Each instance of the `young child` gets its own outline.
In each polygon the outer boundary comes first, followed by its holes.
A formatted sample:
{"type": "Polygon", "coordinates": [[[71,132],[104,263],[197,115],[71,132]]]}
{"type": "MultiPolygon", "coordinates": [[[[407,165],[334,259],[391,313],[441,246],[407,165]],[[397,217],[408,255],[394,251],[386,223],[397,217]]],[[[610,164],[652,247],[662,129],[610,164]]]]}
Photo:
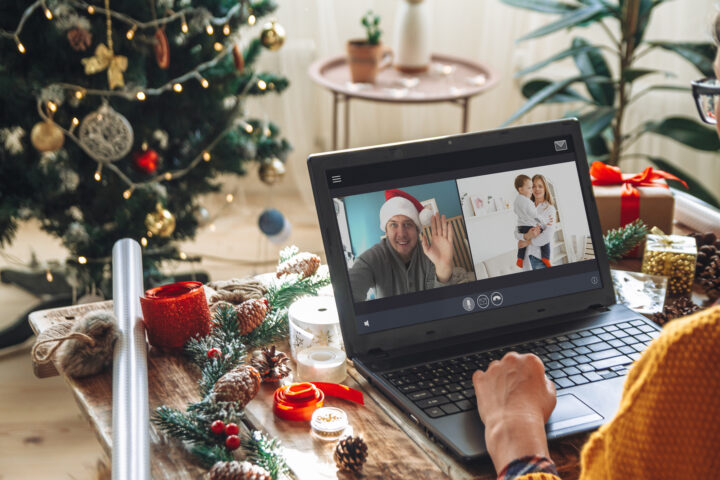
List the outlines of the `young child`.
{"type": "MultiPolygon", "coordinates": [[[[532,193],[532,180],[526,175],[519,175],[515,178],[514,185],[518,193],[514,202],[513,209],[518,218],[518,233],[526,233],[535,226],[539,225],[542,232],[548,225],[537,218],[537,209],[531,199],[532,193]]],[[[549,259],[550,253],[550,245],[547,243],[540,247],[542,261],[547,267],[551,266],[549,259]]],[[[523,268],[523,260],[525,256],[526,247],[518,249],[516,265],[520,268],[523,268]]]]}

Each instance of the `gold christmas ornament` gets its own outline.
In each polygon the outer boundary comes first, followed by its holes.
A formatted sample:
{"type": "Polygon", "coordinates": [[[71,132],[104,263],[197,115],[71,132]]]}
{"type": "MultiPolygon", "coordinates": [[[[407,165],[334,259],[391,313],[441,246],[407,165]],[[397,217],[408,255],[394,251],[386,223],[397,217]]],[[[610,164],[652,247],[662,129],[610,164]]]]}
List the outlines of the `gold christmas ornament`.
{"type": "Polygon", "coordinates": [[[284,42],[286,35],[285,29],[274,20],[273,21],[264,25],[261,35],[261,43],[270,50],[277,50],[281,48],[284,42]]]}
{"type": "Polygon", "coordinates": [[[127,69],[128,63],[127,57],[119,55],[115,55],[113,47],[111,16],[109,0],[105,0],[107,45],[99,44],[96,48],[94,56],[83,58],[82,63],[85,69],[86,75],[91,75],[107,69],[109,85],[111,90],[117,87],[124,87],[123,72],[127,69]]]}
{"type": "Polygon", "coordinates": [[[176,223],[174,215],[166,209],[159,203],[157,203],[155,211],[147,214],[145,221],[145,225],[148,231],[157,236],[166,237],[171,236],[174,231],[176,223]]]}
{"type": "Polygon", "coordinates": [[[33,145],[39,152],[54,152],[59,150],[64,144],[64,133],[56,123],[49,119],[36,123],[31,131],[30,139],[33,145]]]}
{"type": "Polygon", "coordinates": [[[283,177],[286,171],[284,163],[279,158],[273,158],[272,160],[262,163],[259,169],[259,178],[265,183],[269,185],[273,185],[283,177]]]}

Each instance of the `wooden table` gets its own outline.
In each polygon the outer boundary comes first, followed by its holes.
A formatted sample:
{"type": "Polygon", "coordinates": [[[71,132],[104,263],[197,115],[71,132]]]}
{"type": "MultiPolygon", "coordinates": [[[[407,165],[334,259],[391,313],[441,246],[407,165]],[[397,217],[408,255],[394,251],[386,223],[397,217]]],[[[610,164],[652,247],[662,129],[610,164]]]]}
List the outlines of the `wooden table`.
{"type": "Polygon", "coordinates": [[[460,106],[462,110],[462,132],[468,132],[469,112],[468,106],[470,98],[485,92],[497,83],[498,77],[490,67],[470,60],[445,55],[435,54],[431,56],[431,64],[427,72],[409,75],[390,68],[380,71],[374,84],[351,83],[347,57],[343,55],[315,61],[309,68],[309,75],[317,83],[333,93],[333,149],[338,149],[338,112],[340,103],[345,103],[344,122],[344,147],[349,148],[350,124],[350,102],[353,98],[376,102],[410,104],[422,104],[447,102],[460,106]]]}
{"type": "MultiPolygon", "coordinates": [[[[448,478],[462,480],[474,478],[485,480],[496,479],[490,460],[479,461],[469,465],[461,464],[425,436],[423,431],[350,367],[346,384],[365,393],[365,405],[361,406],[329,397],[325,405],[342,407],[347,413],[354,432],[363,436],[369,446],[369,459],[360,476],[337,471],[332,458],[334,443],[312,440],[307,423],[286,421],[275,418],[271,410],[273,386],[263,384],[258,395],[246,407],[246,426],[251,429],[260,429],[281,440],[294,478],[305,480],[344,479],[381,479],[398,478],[439,480],[448,478]]],[[[196,385],[198,370],[180,356],[168,355],[150,348],[148,359],[149,402],[151,411],[163,404],[183,410],[189,403],[200,400],[196,385]]],[[[112,371],[108,370],[101,374],[83,379],[65,377],[83,413],[91,423],[104,450],[112,455],[112,371]]],[[[155,479],[199,479],[204,471],[176,440],[166,437],[151,423],[151,473],[155,479]]],[[[112,301],[33,312],[30,316],[30,324],[37,334],[58,322],[77,319],[87,312],[102,309],[113,310],[112,301]]],[[[578,453],[587,436],[582,435],[551,443],[551,454],[566,479],[577,478],[579,471],[578,453]]],[[[43,370],[38,376],[50,376],[53,371],[43,370]]],[[[279,344],[280,350],[289,351],[288,345],[279,344]]]]}

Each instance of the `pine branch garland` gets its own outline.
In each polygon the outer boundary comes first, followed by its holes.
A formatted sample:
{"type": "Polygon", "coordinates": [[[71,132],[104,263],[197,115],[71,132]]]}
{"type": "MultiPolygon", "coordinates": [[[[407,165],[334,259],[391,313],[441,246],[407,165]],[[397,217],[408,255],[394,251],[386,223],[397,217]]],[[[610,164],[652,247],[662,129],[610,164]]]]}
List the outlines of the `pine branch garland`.
{"type": "Polygon", "coordinates": [[[280,442],[276,439],[270,439],[265,435],[258,431],[253,431],[243,442],[242,446],[248,453],[248,460],[266,469],[275,480],[279,475],[287,473],[288,467],[281,453],[281,449],[280,442]]]}
{"type": "Polygon", "coordinates": [[[199,425],[192,417],[177,410],[163,405],[157,408],[153,417],[153,422],[157,424],[160,428],[175,438],[192,443],[216,443],[208,428],[203,425],[199,425]]]}
{"type": "Polygon", "coordinates": [[[215,445],[211,446],[203,444],[197,444],[192,447],[190,451],[199,461],[204,468],[210,469],[217,461],[231,461],[236,459],[233,454],[225,448],[219,445],[215,445]]]}
{"type": "Polygon", "coordinates": [[[604,238],[605,247],[609,261],[618,261],[626,254],[643,242],[650,229],[639,219],[620,228],[608,231],[604,238]]]}

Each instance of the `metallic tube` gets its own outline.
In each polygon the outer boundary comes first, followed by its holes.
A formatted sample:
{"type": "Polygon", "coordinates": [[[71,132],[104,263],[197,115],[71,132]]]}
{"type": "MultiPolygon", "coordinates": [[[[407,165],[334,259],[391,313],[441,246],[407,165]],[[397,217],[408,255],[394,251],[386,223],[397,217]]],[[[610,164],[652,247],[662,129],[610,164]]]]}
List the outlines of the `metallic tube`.
{"type": "Polygon", "coordinates": [[[132,239],[122,239],[114,244],[112,261],[114,310],[117,318],[120,334],[115,346],[113,364],[112,480],[150,480],[150,453],[147,350],[143,320],[139,299],[143,294],[143,277],[140,245],[132,239]]]}

